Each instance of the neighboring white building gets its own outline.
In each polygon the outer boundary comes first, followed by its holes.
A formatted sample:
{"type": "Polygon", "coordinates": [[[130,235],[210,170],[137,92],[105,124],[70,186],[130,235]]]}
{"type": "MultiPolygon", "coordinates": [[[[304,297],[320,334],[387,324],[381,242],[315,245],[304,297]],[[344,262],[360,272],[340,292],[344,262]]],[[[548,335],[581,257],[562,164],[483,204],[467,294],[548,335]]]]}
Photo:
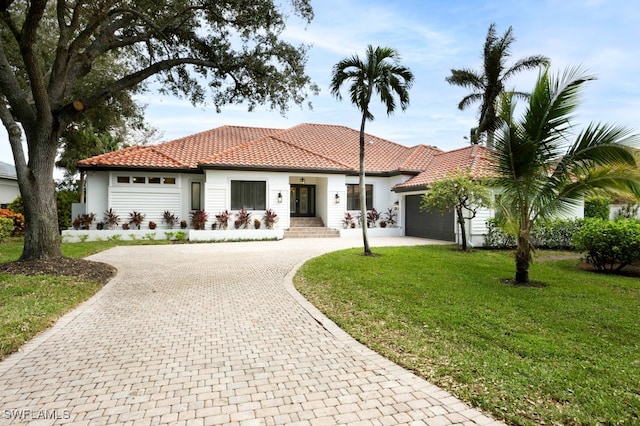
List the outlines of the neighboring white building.
{"type": "Polygon", "coordinates": [[[16,199],[20,194],[18,183],[16,170],[14,166],[0,161],[0,207],[5,208],[10,203],[16,199]]]}
{"type": "MultiPolygon", "coordinates": [[[[343,230],[345,211],[357,215],[359,208],[358,170],[359,166],[359,131],[341,126],[314,124],[302,124],[288,129],[274,129],[225,126],[154,146],[135,146],[80,161],[78,166],[86,172],[87,180],[86,212],[94,212],[100,221],[104,212],[111,208],[123,219],[134,210],[145,214],[145,225],[152,220],[163,229],[162,214],[167,210],[185,220],[196,210],[205,210],[209,216],[208,225],[215,221],[215,215],[227,209],[235,214],[243,208],[251,212],[253,217],[261,217],[268,208],[278,213],[278,228],[289,229],[295,217],[314,217],[322,219],[324,227],[343,230]]],[[[419,199],[434,179],[442,177],[457,168],[469,168],[476,177],[488,172],[487,148],[472,145],[449,153],[424,145],[409,147],[366,134],[366,176],[368,208],[383,213],[390,209],[398,213],[395,226],[400,235],[414,236],[454,241],[456,229],[453,214],[419,212],[419,199]]],[[[481,213],[472,225],[472,235],[481,235],[485,229],[485,220],[492,212],[487,210],[481,213]]]]}

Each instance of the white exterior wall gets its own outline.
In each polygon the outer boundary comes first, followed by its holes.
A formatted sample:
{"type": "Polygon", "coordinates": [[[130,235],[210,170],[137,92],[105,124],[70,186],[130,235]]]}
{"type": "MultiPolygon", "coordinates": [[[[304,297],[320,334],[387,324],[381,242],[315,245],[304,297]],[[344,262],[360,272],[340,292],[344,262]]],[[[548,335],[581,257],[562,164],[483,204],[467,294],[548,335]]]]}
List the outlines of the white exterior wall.
{"type": "MultiPolygon", "coordinates": [[[[277,213],[277,220],[273,228],[280,229],[285,229],[289,227],[289,177],[288,173],[267,172],[235,171],[207,170],[206,173],[204,210],[209,214],[208,224],[215,222],[215,215],[225,210],[229,210],[233,215],[228,226],[232,229],[234,217],[238,210],[230,210],[231,200],[231,180],[256,181],[266,181],[266,209],[271,209],[277,213]],[[278,203],[278,193],[282,194],[282,202],[278,203]]],[[[262,223],[265,210],[251,211],[251,219],[258,218],[262,223]]]]}
{"type": "Polygon", "coordinates": [[[86,212],[96,214],[97,221],[101,221],[104,213],[108,209],[109,193],[109,172],[103,171],[91,171],[86,174],[86,180],[85,184],[86,188],[86,212]]]}
{"type": "MultiPolygon", "coordinates": [[[[395,184],[402,182],[407,179],[400,176],[388,177],[377,177],[365,176],[365,185],[373,184],[373,203],[372,207],[376,209],[380,214],[382,220],[385,216],[384,214],[389,208],[393,208],[396,201],[402,203],[402,195],[394,193],[391,189],[395,184]]],[[[358,184],[359,180],[358,176],[347,176],[345,180],[345,184],[358,184]]],[[[346,210],[346,185],[343,189],[345,195],[344,210],[341,217],[340,226],[342,228],[342,219],[346,210]]],[[[402,227],[400,210],[398,211],[396,227],[402,227]]],[[[355,210],[348,210],[355,217],[359,214],[359,209],[355,210]]]]}
{"type": "Polygon", "coordinates": [[[10,179],[0,178],[0,204],[8,204],[15,200],[14,199],[20,195],[20,193],[17,180],[10,179]]]}
{"type": "Polygon", "coordinates": [[[119,218],[119,226],[128,222],[130,212],[136,211],[146,215],[140,229],[147,228],[150,221],[154,221],[157,225],[157,229],[164,229],[163,214],[167,210],[183,219],[188,220],[188,205],[185,200],[190,201],[190,193],[185,192],[185,186],[189,180],[185,175],[174,173],[154,173],[119,171],[94,171],[87,173],[86,188],[86,212],[96,214],[95,223],[103,221],[104,214],[110,207],[119,218]],[[142,177],[176,178],[176,184],[151,184],[117,183],[117,176],[142,177]]]}

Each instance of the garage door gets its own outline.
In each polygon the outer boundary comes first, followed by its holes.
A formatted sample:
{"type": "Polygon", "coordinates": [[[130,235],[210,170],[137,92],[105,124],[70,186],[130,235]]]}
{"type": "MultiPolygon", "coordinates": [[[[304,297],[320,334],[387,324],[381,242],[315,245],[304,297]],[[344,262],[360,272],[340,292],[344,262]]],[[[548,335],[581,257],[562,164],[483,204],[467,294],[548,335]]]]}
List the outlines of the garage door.
{"type": "Polygon", "coordinates": [[[406,235],[410,236],[435,239],[447,241],[455,241],[454,230],[454,216],[453,211],[443,214],[438,211],[420,211],[420,207],[421,195],[411,195],[405,197],[405,217],[406,235]]]}

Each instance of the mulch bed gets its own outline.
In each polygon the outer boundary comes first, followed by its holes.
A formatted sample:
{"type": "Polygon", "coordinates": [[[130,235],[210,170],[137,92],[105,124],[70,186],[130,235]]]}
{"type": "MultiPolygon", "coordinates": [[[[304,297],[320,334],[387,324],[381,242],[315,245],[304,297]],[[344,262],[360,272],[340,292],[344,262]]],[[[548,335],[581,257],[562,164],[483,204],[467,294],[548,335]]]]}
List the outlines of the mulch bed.
{"type": "Polygon", "coordinates": [[[57,275],[77,277],[87,281],[93,281],[105,284],[116,274],[117,270],[113,267],[104,263],[97,262],[81,259],[67,258],[61,258],[42,260],[19,261],[4,263],[0,264],[0,273],[18,274],[27,275],[57,275]]]}

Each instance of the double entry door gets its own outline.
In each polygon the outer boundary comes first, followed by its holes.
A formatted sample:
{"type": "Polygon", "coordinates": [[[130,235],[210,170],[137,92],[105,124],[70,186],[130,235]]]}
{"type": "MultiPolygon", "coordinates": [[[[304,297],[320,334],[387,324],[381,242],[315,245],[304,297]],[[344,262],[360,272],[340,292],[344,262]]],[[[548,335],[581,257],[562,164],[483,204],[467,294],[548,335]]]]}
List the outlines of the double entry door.
{"type": "Polygon", "coordinates": [[[315,217],[315,186],[313,185],[292,184],[290,187],[290,213],[291,217],[315,217]]]}

